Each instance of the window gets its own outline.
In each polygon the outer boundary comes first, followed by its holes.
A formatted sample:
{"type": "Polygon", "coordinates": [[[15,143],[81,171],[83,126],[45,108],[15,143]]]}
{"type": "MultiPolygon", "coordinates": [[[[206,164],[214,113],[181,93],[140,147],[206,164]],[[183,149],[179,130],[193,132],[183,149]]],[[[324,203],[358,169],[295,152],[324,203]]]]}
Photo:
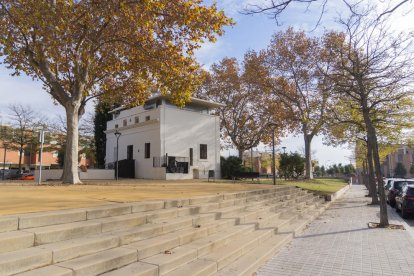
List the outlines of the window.
{"type": "Polygon", "coordinates": [[[127,148],[127,158],[128,160],[132,160],[133,158],[133,145],[128,145],[127,148]]]}
{"type": "Polygon", "coordinates": [[[127,126],[127,120],[125,118],[123,121],[123,125],[124,127],[127,126]]]}
{"type": "Polygon", "coordinates": [[[150,157],[150,143],[145,143],[145,159],[151,158],[150,157]]]}
{"type": "Polygon", "coordinates": [[[150,120],[150,116],[146,116],[146,121],[149,121],[150,120]]]}
{"type": "Polygon", "coordinates": [[[138,124],[139,122],[139,117],[137,115],[135,118],[135,124],[138,124]]]}
{"type": "Polygon", "coordinates": [[[200,144],[200,159],[207,159],[207,144],[200,144]]]}
{"type": "Polygon", "coordinates": [[[193,148],[190,148],[189,150],[190,162],[190,166],[193,166],[193,148]]]}
{"type": "Polygon", "coordinates": [[[118,128],[118,124],[115,124],[115,128],[117,129],[118,128]]]}

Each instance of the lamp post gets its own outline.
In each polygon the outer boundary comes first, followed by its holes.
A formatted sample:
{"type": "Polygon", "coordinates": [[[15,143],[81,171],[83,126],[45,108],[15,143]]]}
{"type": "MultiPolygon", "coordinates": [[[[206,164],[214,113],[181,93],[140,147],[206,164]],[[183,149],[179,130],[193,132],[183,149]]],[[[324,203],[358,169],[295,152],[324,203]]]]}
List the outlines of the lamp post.
{"type": "Polygon", "coordinates": [[[273,185],[276,185],[276,172],[275,155],[275,130],[277,126],[275,123],[270,123],[269,126],[270,127],[272,128],[272,169],[273,181],[273,185]]]}
{"type": "Polygon", "coordinates": [[[39,141],[41,146],[40,147],[40,160],[39,174],[38,183],[40,186],[42,179],[42,156],[43,152],[44,136],[46,131],[45,131],[43,127],[39,129],[39,141]]]}
{"type": "Polygon", "coordinates": [[[284,155],[286,152],[286,147],[284,145],[282,148],[283,150],[284,155]]]}
{"type": "Polygon", "coordinates": [[[121,134],[117,129],[115,133],[115,135],[117,140],[115,141],[117,141],[116,146],[116,179],[118,182],[119,168],[118,164],[119,152],[119,139],[121,135],[121,134]]]}
{"type": "Polygon", "coordinates": [[[8,143],[3,142],[4,154],[3,165],[3,169],[2,180],[5,180],[5,170],[6,162],[5,164],[6,160],[6,155],[8,144],[8,143]]]}

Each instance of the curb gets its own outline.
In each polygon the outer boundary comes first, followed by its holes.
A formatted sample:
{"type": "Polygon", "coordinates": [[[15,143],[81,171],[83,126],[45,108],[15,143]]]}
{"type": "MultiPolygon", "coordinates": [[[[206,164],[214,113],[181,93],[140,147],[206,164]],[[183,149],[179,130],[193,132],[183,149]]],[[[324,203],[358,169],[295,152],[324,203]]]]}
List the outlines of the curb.
{"type": "Polygon", "coordinates": [[[414,228],[407,224],[403,218],[401,218],[399,214],[392,208],[388,205],[387,206],[388,214],[390,215],[391,219],[398,221],[398,223],[403,225],[407,232],[414,241],[414,228]]]}
{"type": "Polygon", "coordinates": [[[327,201],[334,201],[339,198],[343,196],[352,186],[352,184],[350,183],[336,192],[332,194],[326,196],[325,199],[327,201]]]}

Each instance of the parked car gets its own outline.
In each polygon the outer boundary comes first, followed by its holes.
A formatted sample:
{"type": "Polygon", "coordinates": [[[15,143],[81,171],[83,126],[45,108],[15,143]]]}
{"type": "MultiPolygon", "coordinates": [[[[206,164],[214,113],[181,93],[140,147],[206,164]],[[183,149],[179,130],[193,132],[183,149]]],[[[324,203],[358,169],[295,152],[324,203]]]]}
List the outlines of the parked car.
{"type": "Polygon", "coordinates": [[[414,180],[408,179],[402,179],[404,180],[399,179],[397,180],[393,180],[388,190],[386,188],[386,197],[387,201],[391,207],[395,207],[395,197],[404,187],[405,186],[410,184],[414,184],[414,180]]]}
{"type": "Polygon", "coordinates": [[[34,180],[34,174],[32,173],[23,173],[22,175],[17,178],[17,180],[34,180]]]}
{"type": "Polygon", "coordinates": [[[3,179],[3,175],[4,173],[4,178],[5,180],[12,179],[16,179],[18,173],[18,169],[7,169],[4,171],[2,170],[0,175],[1,177],[0,179],[3,179]]]}
{"type": "Polygon", "coordinates": [[[390,192],[389,192],[390,190],[393,186],[393,182],[396,181],[403,181],[406,179],[398,178],[387,178],[385,182],[384,180],[384,186],[385,196],[387,200],[387,203],[389,203],[388,198],[390,192]]]}
{"type": "Polygon", "coordinates": [[[401,215],[403,218],[407,218],[410,214],[414,213],[414,187],[413,183],[408,185],[404,186],[402,190],[397,194],[395,198],[396,202],[396,208],[397,212],[401,210],[401,215]]]}

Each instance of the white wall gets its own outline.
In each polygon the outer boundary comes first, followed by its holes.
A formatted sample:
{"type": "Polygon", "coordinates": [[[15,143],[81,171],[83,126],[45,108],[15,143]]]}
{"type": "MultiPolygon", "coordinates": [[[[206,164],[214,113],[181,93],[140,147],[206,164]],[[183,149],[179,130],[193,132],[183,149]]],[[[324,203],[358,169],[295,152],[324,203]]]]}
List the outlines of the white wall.
{"type": "Polygon", "coordinates": [[[107,125],[106,163],[111,163],[115,161],[116,143],[116,138],[114,134],[114,127],[117,120],[119,127],[116,129],[123,134],[119,137],[119,160],[127,159],[127,145],[133,145],[133,157],[136,167],[135,174],[136,178],[165,179],[193,179],[193,169],[199,170],[198,174],[200,178],[208,178],[208,170],[215,170],[216,178],[220,178],[220,152],[219,119],[218,117],[203,113],[179,109],[165,105],[162,105],[155,109],[144,111],[138,108],[122,111],[116,120],[109,121],[107,125]],[[170,156],[187,157],[189,162],[189,149],[193,147],[193,166],[189,168],[189,173],[179,176],[171,176],[165,172],[165,168],[153,168],[153,157],[163,157],[166,153],[170,156]],[[143,112],[141,117],[151,116],[151,120],[147,122],[134,123],[134,112],[143,112]],[[207,144],[207,151],[208,157],[205,161],[200,159],[200,144],[207,144]],[[145,148],[145,143],[151,143],[151,156],[148,160],[144,158],[145,148]],[[128,125],[126,127],[122,126],[123,118],[127,118],[128,125]]]}
{"type": "MultiPolygon", "coordinates": [[[[110,180],[115,178],[115,172],[114,170],[94,169],[90,169],[86,172],[83,172],[79,171],[79,176],[81,180],[110,180]]],[[[57,180],[61,179],[61,178],[63,171],[62,169],[53,169],[49,170],[45,169],[47,170],[42,170],[42,181],[53,180],[57,180]]],[[[39,177],[39,170],[35,170],[35,181],[38,181],[39,177]]]]}
{"type": "Polygon", "coordinates": [[[193,148],[193,166],[189,168],[189,178],[193,178],[193,169],[198,169],[200,178],[204,178],[208,177],[208,170],[215,170],[216,177],[219,178],[220,174],[220,153],[219,118],[215,116],[168,107],[163,107],[164,111],[161,114],[161,130],[162,152],[170,156],[189,157],[190,148],[193,148]],[[207,144],[207,160],[200,159],[200,144],[207,144]]]}
{"type": "MultiPolygon", "coordinates": [[[[119,141],[119,154],[118,159],[123,160],[127,158],[127,145],[133,145],[133,159],[135,159],[135,177],[140,178],[161,179],[166,179],[162,172],[153,169],[153,156],[160,156],[160,125],[159,121],[160,115],[160,108],[146,111],[144,116],[151,116],[151,121],[145,121],[145,118],[138,124],[134,124],[134,116],[130,114],[131,122],[128,121],[127,127],[120,127],[117,129],[121,134],[119,141]],[[145,158],[145,143],[150,143],[150,158],[145,158]]],[[[113,121],[109,121],[108,125],[106,149],[106,163],[111,163],[116,161],[116,137],[114,134],[114,129],[108,128],[113,125],[113,121]]],[[[124,118],[122,111],[119,118],[124,118]]],[[[130,109],[124,112],[130,113],[130,109]]]]}

